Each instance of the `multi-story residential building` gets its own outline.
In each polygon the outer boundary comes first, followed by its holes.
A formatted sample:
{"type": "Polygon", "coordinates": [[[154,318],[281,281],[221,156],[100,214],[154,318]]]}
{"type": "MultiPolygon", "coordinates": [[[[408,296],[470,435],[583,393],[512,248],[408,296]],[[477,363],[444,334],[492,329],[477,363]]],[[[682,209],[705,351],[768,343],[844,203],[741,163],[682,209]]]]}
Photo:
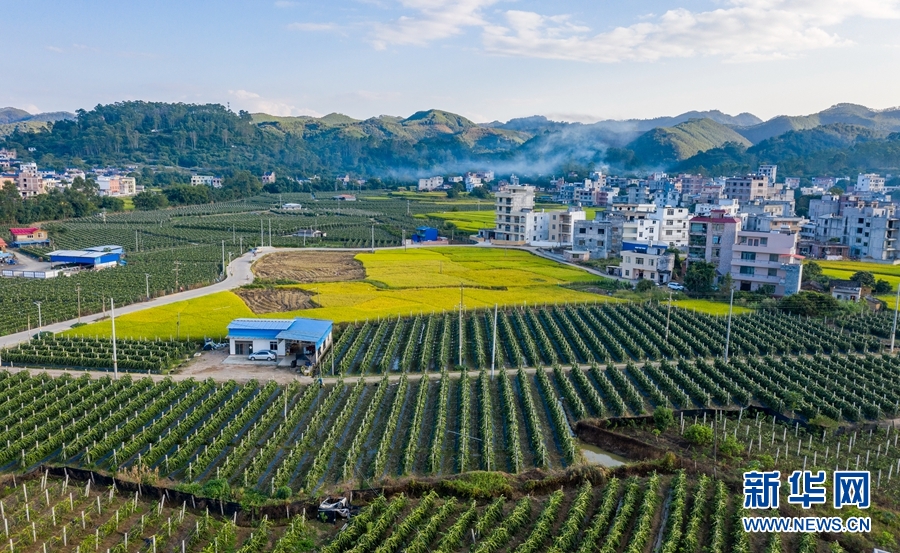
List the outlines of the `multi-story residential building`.
{"type": "Polygon", "coordinates": [[[656,240],[659,234],[659,220],[651,218],[657,209],[655,205],[647,203],[641,204],[628,204],[614,203],[611,207],[612,212],[621,214],[623,218],[623,234],[622,238],[623,242],[648,242],[656,240]]]}
{"type": "Polygon", "coordinates": [[[800,187],[801,179],[798,177],[785,177],[785,185],[788,189],[792,190],[796,189],[800,187]]]}
{"type": "MultiPolygon", "coordinates": [[[[261,178],[261,182],[263,185],[267,184],[271,184],[275,183],[276,179],[276,174],[273,170],[273,172],[264,172],[261,178]]],[[[348,182],[349,181],[345,181],[345,187],[348,182]]]]}
{"type": "Polygon", "coordinates": [[[218,177],[207,175],[195,175],[191,177],[190,184],[195,186],[199,185],[203,185],[208,186],[214,188],[221,188],[222,184],[222,179],[218,177]]]}
{"type": "Polygon", "coordinates": [[[802,277],[802,257],[796,253],[798,234],[788,234],[742,230],[737,233],[737,241],[732,246],[732,253],[729,271],[732,277],[735,289],[743,291],[755,291],[764,286],[771,286],[775,296],[791,295],[799,291],[802,277]]]}
{"type": "Polygon", "coordinates": [[[483,186],[482,178],[471,173],[466,175],[464,182],[465,186],[467,192],[471,192],[475,188],[483,186]]]}
{"type": "Polygon", "coordinates": [[[690,219],[689,225],[688,262],[695,261],[704,261],[716,264],[721,275],[727,273],[730,269],[732,257],[732,246],[736,242],[738,233],[741,229],[741,218],[727,215],[724,211],[713,211],[707,216],[700,216],[690,219]]]}
{"type": "Polygon", "coordinates": [[[667,206],[657,208],[649,218],[657,222],[657,233],[656,240],[672,247],[684,247],[688,245],[688,222],[691,216],[687,208],[682,208],[667,206]]]}
{"type": "Polygon", "coordinates": [[[649,280],[659,284],[666,284],[671,278],[675,257],[674,253],[667,253],[667,245],[657,245],[642,243],[635,243],[623,242],[621,255],[622,259],[619,268],[620,276],[633,280],[649,280]]]}
{"type": "Polygon", "coordinates": [[[677,177],[681,184],[681,192],[686,195],[691,196],[701,194],[703,187],[707,186],[712,183],[712,179],[700,175],[682,174],[677,177]]]}
{"type": "Polygon", "coordinates": [[[35,163],[25,163],[20,165],[20,170],[17,177],[16,186],[22,198],[27,198],[36,196],[45,193],[43,178],[38,171],[35,163]]]}
{"type": "Polygon", "coordinates": [[[15,161],[17,158],[17,151],[14,149],[10,149],[0,148],[0,160],[5,161],[15,161]]]}
{"type": "Polygon", "coordinates": [[[648,186],[643,184],[634,184],[624,188],[620,188],[618,197],[613,198],[613,203],[632,204],[654,204],[654,196],[650,191],[648,186]]]}
{"type": "Polygon", "coordinates": [[[861,202],[856,206],[848,206],[843,209],[843,213],[845,225],[845,242],[849,247],[850,255],[857,258],[884,261],[898,259],[897,240],[900,235],[900,221],[897,217],[894,204],[879,206],[877,202],[861,202]]]}
{"type": "Polygon", "coordinates": [[[545,213],[548,217],[548,240],[563,245],[571,245],[573,242],[573,236],[574,226],[577,222],[586,220],[586,213],[579,207],[570,207],[565,211],[545,213]]]}
{"type": "Polygon", "coordinates": [[[870,192],[879,193],[884,191],[885,183],[885,178],[875,174],[859,174],[857,180],[856,186],[854,188],[854,192],[870,192]]]}
{"type": "Polygon", "coordinates": [[[529,185],[514,186],[510,185],[495,194],[495,222],[494,237],[495,241],[524,244],[530,241],[537,241],[539,234],[535,231],[540,231],[541,222],[534,212],[534,187],[529,185]]]}
{"type": "Polygon", "coordinates": [[[621,250],[624,219],[621,214],[605,211],[597,212],[593,220],[575,221],[574,228],[573,251],[590,251],[590,257],[603,259],[617,255],[621,250]]]}
{"type": "Polygon", "coordinates": [[[725,182],[724,193],[726,197],[737,200],[742,203],[748,202],[758,198],[765,199],[769,196],[769,182],[767,176],[753,174],[744,176],[727,178],[725,182]]]}
{"type": "Polygon", "coordinates": [[[758,167],[757,174],[762,175],[767,177],[769,183],[773,184],[777,182],[777,165],[771,164],[763,164],[758,167]]]}
{"type": "Polygon", "coordinates": [[[700,216],[709,216],[712,211],[721,211],[730,216],[737,216],[740,210],[740,205],[738,201],[733,199],[719,199],[715,202],[709,203],[698,203],[693,206],[695,215],[700,216]]]}
{"type": "Polygon", "coordinates": [[[441,176],[433,176],[435,177],[423,178],[419,179],[418,184],[418,191],[430,191],[443,186],[444,182],[444,178],[441,176]]]}

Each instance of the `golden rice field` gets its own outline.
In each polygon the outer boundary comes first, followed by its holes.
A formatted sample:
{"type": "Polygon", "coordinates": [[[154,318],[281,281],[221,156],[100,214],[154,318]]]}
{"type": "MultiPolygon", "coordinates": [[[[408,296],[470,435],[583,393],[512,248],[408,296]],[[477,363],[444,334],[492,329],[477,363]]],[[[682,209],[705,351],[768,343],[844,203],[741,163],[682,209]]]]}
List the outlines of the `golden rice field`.
{"type": "MultiPolygon", "coordinates": [[[[847,280],[855,273],[859,271],[864,271],[871,272],[875,276],[876,280],[886,280],[896,289],[900,284],[900,265],[894,265],[868,262],[854,261],[824,261],[816,260],[815,262],[822,267],[823,273],[827,276],[837,279],[847,280]]],[[[896,298],[895,294],[885,294],[877,296],[879,299],[887,303],[889,308],[895,308],[896,298]]]]}
{"type": "MultiPolygon", "coordinates": [[[[462,284],[464,308],[521,304],[609,301],[620,301],[613,298],[566,288],[565,284],[597,281],[599,277],[519,250],[463,247],[430,249],[388,250],[360,254],[356,257],[364,264],[367,276],[365,281],[340,282],[293,285],[311,293],[318,308],[263,315],[268,318],[313,317],[345,322],[382,317],[458,309],[462,284]]],[[[231,292],[222,292],[200,298],[149,309],[117,317],[117,334],[122,337],[146,338],[175,336],[177,323],[179,336],[224,336],[227,324],[234,318],[255,316],[239,297],[231,292]]],[[[67,333],[91,336],[110,336],[110,322],[104,321],[74,329],[67,333]]]]}

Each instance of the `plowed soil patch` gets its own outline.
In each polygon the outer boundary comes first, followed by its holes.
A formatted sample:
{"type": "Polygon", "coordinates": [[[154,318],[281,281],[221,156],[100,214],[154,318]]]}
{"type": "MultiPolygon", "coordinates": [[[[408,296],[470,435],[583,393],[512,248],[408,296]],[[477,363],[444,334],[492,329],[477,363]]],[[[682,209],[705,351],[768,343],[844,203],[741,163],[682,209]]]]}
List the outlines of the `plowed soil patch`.
{"type": "Polygon", "coordinates": [[[253,265],[253,271],[258,278],[272,280],[289,280],[301,283],[330,282],[353,280],[360,280],[366,278],[365,268],[362,263],[354,258],[355,254],[351,252],[331,252],[318,250],[314,251],[273,253],[262,258],[253,265]]]}

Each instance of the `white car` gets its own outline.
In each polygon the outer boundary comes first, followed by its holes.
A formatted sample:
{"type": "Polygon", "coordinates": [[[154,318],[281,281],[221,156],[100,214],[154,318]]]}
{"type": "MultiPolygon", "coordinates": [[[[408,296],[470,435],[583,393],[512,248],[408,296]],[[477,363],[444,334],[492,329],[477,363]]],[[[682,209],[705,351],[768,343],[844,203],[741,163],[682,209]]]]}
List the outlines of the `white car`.
{"type": "Polygon", "coordinates": [[[685,287],[681,284],[674,282],[671,281],[667,283],[667,285],[670,289],[677,291],[681,291],[685,290],[685,287]]]}
{"type": "Polygon", "coordinates": [[[261,350],[249,354],[248,359],[256,361],[256,360],[275,361],[277,357],[276,352],[271,350],[261,350]]]}

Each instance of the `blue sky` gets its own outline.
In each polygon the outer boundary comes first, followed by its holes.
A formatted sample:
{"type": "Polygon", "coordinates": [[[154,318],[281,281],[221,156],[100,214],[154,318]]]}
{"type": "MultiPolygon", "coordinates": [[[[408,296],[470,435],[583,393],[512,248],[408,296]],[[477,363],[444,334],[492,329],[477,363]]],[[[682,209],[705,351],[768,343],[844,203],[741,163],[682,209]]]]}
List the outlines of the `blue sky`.
{"type": "Polygon", "coordinates": [[[433,107],[460,113],[479,122],[538,114],[558,119],[590,121],[605,118],[654,117],[692,110],[719,109],[729,113],[748,111],[764,117],[815,112],[842,101],[882,108],[900,104],[900,34],[900,0],[633,0],[628,2],[603,0],[433,0],[109,1],[0,0],[0,13],[4,13],[5,76],[0,83],[0,104],[36,111],[70,110],[130,99],[231,104],[232,108],[286,115],[314,115],[338,112],[361,118],[383,114],[404,115],[433,107]]]}

